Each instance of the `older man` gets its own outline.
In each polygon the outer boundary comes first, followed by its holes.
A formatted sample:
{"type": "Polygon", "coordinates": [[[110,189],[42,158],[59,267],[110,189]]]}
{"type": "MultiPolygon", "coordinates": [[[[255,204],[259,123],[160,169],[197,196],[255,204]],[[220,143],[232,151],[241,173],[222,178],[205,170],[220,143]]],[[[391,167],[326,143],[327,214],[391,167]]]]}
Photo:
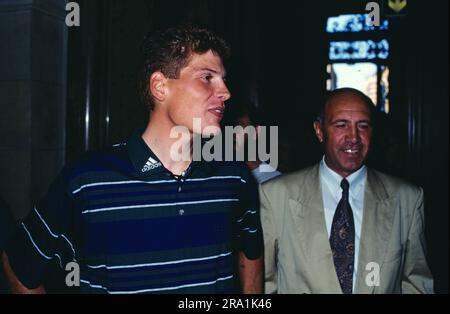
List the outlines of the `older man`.
{"type": "Polygon", "coordinates": [[[424,231],[423,193],[421,188],[369,168],[364,165],[370,147],[372,132],[371,112],[374,106],[368,97],[355,89],[345,88],[333,91],[326,102],[321,115],[314,124],[315,135],[324,146],[325,156],[316,166],[271,181],[261,187],[261,212],[265,246],[265,285],[267,293],[431,293],[433,289],[433,280],[426,261],[424,231]]]}

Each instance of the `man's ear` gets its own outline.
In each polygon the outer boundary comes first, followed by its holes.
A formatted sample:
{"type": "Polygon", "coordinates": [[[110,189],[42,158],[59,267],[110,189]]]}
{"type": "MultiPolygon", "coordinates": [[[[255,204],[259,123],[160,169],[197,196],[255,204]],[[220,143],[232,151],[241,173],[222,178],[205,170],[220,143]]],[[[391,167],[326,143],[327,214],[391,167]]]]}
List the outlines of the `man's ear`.
{"type": "Polygon", "coordinates": [[[157,71],[157,72],[152,73],[152,74],[149,81],[150,88],[149,89],[151,93],[154,98],[155,99],[160,102],[164,100],[166,96],[166,83],[167,79],[166,78],[162,72],[157,71]]]}
{"type": "Polygon", "coordinates": [[[322,125],[319,121],[315,121],[313,125],[313,127],[315,131],[316,136],[318,139],[320,143],[322,143],[324,139],[323,131],[322,129],[322,125]]]}

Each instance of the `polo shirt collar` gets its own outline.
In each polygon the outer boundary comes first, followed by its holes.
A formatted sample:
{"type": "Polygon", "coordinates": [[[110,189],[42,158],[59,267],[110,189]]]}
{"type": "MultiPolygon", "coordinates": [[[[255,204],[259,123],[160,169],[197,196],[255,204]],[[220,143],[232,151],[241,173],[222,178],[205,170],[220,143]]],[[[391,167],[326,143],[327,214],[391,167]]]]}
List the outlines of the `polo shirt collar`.
{"type": "Polygon", "coordinates": [[[135,172],[140,176],[147,176],[161,172],[165,170],[165,168],[157,156],[155,155],[142,138],[143,130],[141,129],[136,129],[132,134],[129,139],[127,143],[127,149],[129,157],[135,169],[135,172]]]}
{"type": "MultiPolygon", "coordinates": [[[[136,173],[140,177],[145,177],[166,171],[168,175],[171,174],[169,170],[167,170],[159,159],[145,142],[142,137],[144,130],[143,128],[134,130],[127,143],[127,151],[136,173]]],[[[192,161],[187,170],[187,174],[191,173],[195,169],[202,169],[202,172],[208,172],[212,171],[213,162],[207,162],[203,160],[198,161],[192,161]]]]}

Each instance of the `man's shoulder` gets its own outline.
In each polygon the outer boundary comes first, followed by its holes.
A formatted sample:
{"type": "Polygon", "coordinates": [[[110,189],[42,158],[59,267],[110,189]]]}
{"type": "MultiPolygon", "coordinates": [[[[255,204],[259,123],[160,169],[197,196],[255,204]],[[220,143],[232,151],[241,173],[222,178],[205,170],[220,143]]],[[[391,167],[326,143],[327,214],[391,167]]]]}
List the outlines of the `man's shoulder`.
{"type": "Polygon", "coordinates": [[[66,178],[67,180],[72,181],[87,176],[91,177],[96,173],[115,173],[113,172],[125,173],[133,171],[132,165],[129,159],[126,147],[126,143],[119,144],[99,149],[87,151],[80,156],[76,160],[65,165],[62,173],[66,178]]]}
{"type": "Polygon", "coordinates": [[[248,176],[251,174],[250,169],[246,166],[245,162],[237,161],[211,161],[204,164],[211,168],[214,175],[235,175],[239,176],[241,175],[248,176]]]}
{"type": "Polygon", "coordinates": [[[418,195],[422,193],[422,188],[404,179],[394,176],[388,174],[374,169],[372,168],[368,168],[368,176],[372,178],[368,179],[373,182],[377,182],[381,183],[388,194],[392,196],[405,195],[418,195]]]}
{"type": "MultiPolygon", "coordinates": [[[[234,184],[240,185],[245,184],[243,185],[247,186],[242,188],[257,188],[257,184],[256,180],[252,174],[250,170],[244,162],[236,161],[217,161],[213,160],[208,162],[202,162],[201,167],[201,177],[220,179],[230,183],[231,181],[234,184]]],[[[198,171],[197,174],[198,177],[198,171]]]]}
{"type": "Polygon", "coordinates": [[[272,192],[270,191],[279,192],[282,190],[289,191],[294,189],[297,190],[304,186],[311,185],[311,180],[318,180],[318,164],[290,173],[284,174],[262,184],[261,189],[265,191],[272,192]]]}
{"type": "Polygon", "coordinates": [[[127,143],[122,143],[98,149],[86,151],[75,161],[71,164],[69,166],[73,168],[77,168],[82,167],[89,166],[108,167],[109,164],[115,161],[128,161],[127,148],[126,150],[127,143]]]}

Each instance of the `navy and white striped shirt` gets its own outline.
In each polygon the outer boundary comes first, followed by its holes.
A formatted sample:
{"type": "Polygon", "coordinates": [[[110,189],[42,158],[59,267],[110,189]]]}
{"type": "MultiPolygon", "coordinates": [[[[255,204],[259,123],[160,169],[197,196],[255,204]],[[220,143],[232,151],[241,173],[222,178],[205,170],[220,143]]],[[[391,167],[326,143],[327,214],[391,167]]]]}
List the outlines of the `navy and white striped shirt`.
{"type": "Polygon", "coordinates": [[[242,251],[250,260],[262,256],[262,241],[257,186],[250,172],[242,162],[193,162],[183,177],[175,177],[166,169],[143,141],[139,132],[135,132],[127,143],[110,148],[105,151],[89,153],[80,161],[73,165],[65,167],[52,185],[46,196],[40,201],[25,220],[7,252],[13,269],[21,281],[30,288],[43,284],[45,272],[57,266],[64,269],[68,262],[76,261],[80,266],[80,291],[84,293],[229,293],[238,292],[237,263],[237,252],[242,251]]]}

